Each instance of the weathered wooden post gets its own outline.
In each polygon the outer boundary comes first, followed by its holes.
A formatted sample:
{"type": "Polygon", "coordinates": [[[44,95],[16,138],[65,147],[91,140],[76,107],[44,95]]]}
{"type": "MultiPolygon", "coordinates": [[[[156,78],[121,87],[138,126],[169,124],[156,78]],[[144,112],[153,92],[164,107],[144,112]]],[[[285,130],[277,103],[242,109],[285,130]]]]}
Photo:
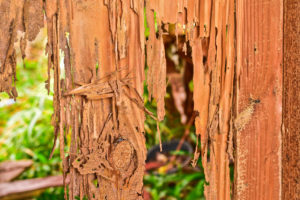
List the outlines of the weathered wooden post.
{"type": "Polygon", "coordinates": [[[31,0],[13,0],[9,1],[1,0],[0,5],[1,26],[0,37],[0,91],[8,93],[11,97],[16,98],[17,94],[13,84],[15,80],[15,68],[16,64],[14,44],[18,37],[18,31],[25,32],[21,39],[21,48],[23,55],[27,40],[33,40],[44,23],[44,15],[45,13],[48,35],[47,51],[48,55],[49,79],[46,86],[50,88],[50,70],[54,70],[54,113],[52,121],[55,128],[55,134],[59,134],[61,157],[63,161],[64,175],[70,174],[69,199],[75,199],[76,195],[82,200],[84,196],[90,199],[125,199],[131,200],[142,199],[142,194],[144,167],[146,152],[144,135],[144,109],[142,100],[144,75],[144,0],[31,0]],[[65,139],[69,133],[71,137],[69,152],[65,152],[65,139]],[[64,67],[59,66],[62,58],[64,62],[64,67]]]}
{"type": "Polygon", "coordinates": [[[287,200],[293,200],[300,199],[300,122],[300,68],[300,1],[294,0],[284,0],[284,25],[283,29],[284,35],[283,44],[284,42],[283,56],[284,60],[283,61],[283,112],[282,135],[282,199],[287,200]]]}
{"type": "Polygon", "coordinates": [[[266,199],[279,200],[281,195],[281,134],[282,112],[282,56],[283,12],[282,14],[283,4],[282,0],[268,1],[270,0],[259,0],[257,1],[237,1],[236,8],[237,30],[237,65],[236,76],[237,82],[236,89],[237,93],[236,108],[236,118],[235,122],[236,132],[235,160],[234,191],[234,195],[235,199],[266,199]]]}
{"type": "Polygon", "coordinates": [[[59,121],[61,153],[64,164],[65,173],[70,171],[69,199],[75,199],[75,195],[82,199],[85,195],[89,199],[106,199],[110,200],[121,199],[135,200],[142,199],[142,194],[144,167],[146,153],[143,124],[144,118],[143,102],[141,97],[143,93],[144,69],[144,2],[140,0],[131,1],[127,0],[120,1],[116,0],[95,0],[85,1],[79,0],[69,1],[61,0],[56,3],[52,1],[46,1],[46,13],[48,20],[48,37],[52,36],[50,47],[50,60],[54,56],[54,69],[57,100],[57,115],[54,121],[59,121]],[[68,158],[64,156],[64,133],[68,133],[71,129],[71,144],[68,158]],[[59,63],[59,48],[63,51],[65,63],[65,73],[60,72],[59,63]],[[65,74],[65,80],[61,81],[60,73],[65,74]]]}
{"type": "Polygon", "coordinates": [[[52,121],[55,128],[55,135],[59,135],[61,157],[63,161],[64,179],[69,174],[69,199],[81,198],[114,200],[119,199],[133,200],[142,199],[143,178],[146,153],[143,124],[145,112],[151,114],[144,108],[142,99],[144,78],[145,48],[147,49],[147,63],[149,67],[147,81],[149,93],[157,102],[159,121],[164,119],[164,98],[166,91],[166,65],[163,35],[173,31],[178,43],[178,37],[184,38],[179,50],[184,51],[193,64],[194,102],[196,133],[201,144],[201,151],[195,150],[195,162],[201,154],[206,180],[210,184],[204,189],[207,200],[231,199],[259,200],[300,199],[300,164],[299,160],[300,128],[300,100],[299,89],[300,73],[298,69],[300,52],[300,4],[298,0],[162,0],[56,0],[0,0],[0,91],[8,93],[12,99],[18,96],[14,87],[16,59],[14,44],[18,37],[18,31],[25,32],[21,37],[21,52],[25,57],[26,40],[33,40],[42,26],[45,14],[48,34],[47,48],[49,69],[49,79],[46,86],[50,87],[50,71],[54,70],[54,113],[52,121]],[[145,6],[150,35],[146,43],[144,36],[144,10],[145,6]],[[230,162],[234,162],[234,184],[232,189],[230,181],[230,162]],[[69,152],[65,152],[66,137],[69,133],[71,137],[69,152]],[[60,65],[63,58],[64,66],[60,65]]]}

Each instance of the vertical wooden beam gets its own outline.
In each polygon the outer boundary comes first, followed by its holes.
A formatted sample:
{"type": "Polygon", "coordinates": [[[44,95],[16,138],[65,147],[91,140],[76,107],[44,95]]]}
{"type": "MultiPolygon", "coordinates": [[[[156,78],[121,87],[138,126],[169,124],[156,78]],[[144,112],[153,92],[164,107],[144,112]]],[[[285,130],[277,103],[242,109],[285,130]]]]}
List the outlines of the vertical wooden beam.
{"type": "Polygon", "coordinates": [[[281,193],[281,134],[282,112],[282,50],[283,7],[282,0],[246,0],[244,1],[237,1],[236,7],[237,31],[237,99],[236,110],[237,114],[235,122],[236,136],[235,182],[234,193],[235,199],[268,200],[276,200],[280,199],[281,193]]]}
{"type": "Polygon", "coordinates": [[[299,71],[300,63],[300,12],[300,0],[284,0],[284,67],[283,90],[283,112],[282,155],[282,199],[293,200],[300,199],[300,126],[300,69],[299,71]]]}
{"type": "Polygon", "coordinates": [[[141,200],[143,192],[143,175],[145,170],[146,150],[144,134],[144,114],[142,97],[144,76],[144,0],[91,0],[87,1],[69,0],[50,0],[45,2],[48,30],[48,46],[49,60],[53,60],[54,70],[54,124],[59,123],[61,158],[62,156],[65,178],[66,173],[70,173],[69,196],[70,200],[78,198],[82,199],[87,198],[91,200],[141,200]],[[70,143],[69,157],[65,156],[64,143],[70,143]],[[64,71],[60,67],[60,49],[64,56],[64,71]],[[65,135],[71,133],[70,141],[65,142],[65,135]]]}

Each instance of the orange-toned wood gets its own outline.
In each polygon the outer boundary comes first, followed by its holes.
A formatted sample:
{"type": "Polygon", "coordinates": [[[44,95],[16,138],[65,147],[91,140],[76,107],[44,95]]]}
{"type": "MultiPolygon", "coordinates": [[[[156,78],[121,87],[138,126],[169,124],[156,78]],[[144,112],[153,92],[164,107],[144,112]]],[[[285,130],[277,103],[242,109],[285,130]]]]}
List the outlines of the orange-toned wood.
{"type": "Polygon", "coordinates": [[[237,1],[236,9],[237,29],[237,87],[236,118],[241,120],[234,125],[239,127],[236,133],[236,148],[234,197],[239,200],[243,199],[248,200],[276,200],[280,199],[281,191],[281,133],[282,111],[282,57],[283,11],[283,4],[282,0],[248,0],[244,1],[237,1]]]}

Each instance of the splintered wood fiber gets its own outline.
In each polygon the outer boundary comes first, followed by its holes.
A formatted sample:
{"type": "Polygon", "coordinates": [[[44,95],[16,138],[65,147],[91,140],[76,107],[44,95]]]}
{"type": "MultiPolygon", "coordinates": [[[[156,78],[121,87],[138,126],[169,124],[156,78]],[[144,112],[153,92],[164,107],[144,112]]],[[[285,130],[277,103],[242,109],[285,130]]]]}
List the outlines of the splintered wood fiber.
{"type": "Polygon", "coordinates": [[[26,33],[21,36],[20,40],[22,55],[25,55],[26,42],[27,40],[31,41],[35,38],[39,31],[44,25],[43,20],[43,1],[41,0],[32,1],[20,0],[0,0],[0,27],[1,25],[0,34],[0,92],[5,92],[12,98],[16,99],[17,93],[15,86],[16,76],[16,53],[14,45],[18,38],[18,31],[26,33]]]}
{"type": "MultiPolygon", "coordinates": [[[[52,122],[55,128],[55,138],[59,132],[60,154],[63,161],[64,180],[69,173],[69,197],[64,197],[71,199],[80,198],[113,200],[118,199],[142,199],[143,178],[146,155],[144,132],[144,110],[142,97],[143,92],[144,70],[145,57],[144,52],[145,45],[144,32],[144,0],[138,0],[35,0],[0,0],[1,27],[0,34],[0,91],[8,93],[11,98],[16,98],[17,94],[14,86],[16,62],[14,44],[17,40],[18,31],[25,32],[21,39],[21,49],[25,50],[27,40],[32,41],[43,26],[45,20],[48,33],[48,41],[46,49],[48,56],[48,72],[49,78],[45,86],[49,89],[50,85],[50,71],[54,70],[54,111],[52,122]],[[65,140],[67,134],[71,134],[70,149],[68,153],[64,151],[65,140]],[[64,71],[59,65],[63,54],[64,71]]],[[[68,189],[65,180],[65,189],[68,189]]]]}
{"type": "MultiPolygon", "coordinates": [[[[15,56],[14,43],[17,39],[17,31],[25,32],[21,39],[21,50],[26,48],[26,40],[33,40],[44,23],[44,14],[48,33],[48,41],[46,51],[48,55],[48,77],[46,87],[50,90],[50,71],[54,70],[54,112],[52,120],[55,137],[59,136],[61,157],[63,161],[64,179],[69,173],[69,199],[88,197],[88,199],[142,199],[143,177],[146,151],[143,124],[145,112],[159,121],[164,120],[164,97],[166,93],[166,62],[163,36],[168,30],[162,29],[175,23],[175,36],[185,36],[184,51],[189,52],[194,66],[194,97],[196,116],[196,132],[201,141],[203,161],[207,183],[205,194],[207,199],[230,199],[229,154],[231,155],[232,107],[235,47],[234,49],[234,0],[223,1],[185,0],[147,1],[145,6],[143,0],[33,0],[9,1],[1,0],[0,4],[1,14],[1,68],[1,91],[7,92],[11,97],[16,98],[17,94],[14,87],[15,75],[15,56]],[[157,118],[143,107],[143,83],[144,79],[145,47],[147,51],[147,61],[148,69],[147,82],[150,98],[154,98],[157,104],[157,118]],[[150,28],[150,34],[146,43],[144,36],[144,7],[146,7],[147,24],[150,28]],[[70,149],[68,153],[64,151],[65,140],[67,134],[71,134],[70,149]],[[59,64],[63,53],[64,70],[62,72],[59,64]],[[212,152],[208,157],[208,149],[212,152]],[[63,72],[65,78],[60,77],[63,72]]],[[[200,154],[196,151],[195,163],[200,154]]]]}
{"type": "MultiPolygon", "coordinates": [[[[198,0],[148,0],[146,3],[146,13],[148,25],[150,29],[150,34],[147,44],[147,62],[149,69],[147,76],[147,80],[149,92],[156,100],[158,105],[158,119],[161,120],[163,116],[163,98],[165,94],[165,88],[161,87],[165,85],[165,59],[163,43],[163,35],[167,33],[172,24],[176,24],[174,32],[177,38],[177,44],[179,45],[178,36],[184,36],[185,38],[183,51],[190,53],[194,67],[194,75],[193,79],[194,91],[194,109],[197,114],[195,121],[196,128],[196,132],[201,141],[201,145],[202,163],[204,168],[206,180],[209,184],[205,186],[205,193],[206,199],[230,199],[229,158],[232,158],[232,119],[233,85],[235,65],[235,47],[234,0],[218,1],[214,0],[210,1],[198,0]],[[154,14],[156,18],[157,30],[155,28],[154,14]],[[208,151],[211,152],[208,157],[208,151]]],[[[194,166],[200,154],[200,151],[196,150],[195,155],[194,166]]]]}
{"type": "Polygon", "coordinates": [[[82,199],[85,195],[89,199],[142,199],[143,176],[146,153],[143,124],[144,118],[142,95],[143,91],[144,69],[144,40],[143,1],[92,0],[90,1],[59,1],[55,6],[52,0],[46,7],[48,25],[49,36],[52,35],[52,58],[59,59],[59,49],[63,50],[65,57],[65,80],[61,81],[58,64],[59,60],[53,62],[56,79],[58,109],[57,118],[59,122],[60,136],[60,143],[64,144],[63,135],[71,132],[71,143],[69,155],[67,158],[61,144],[61,156],[65,161],[64,172],[70,174],[69,199],[74,199],[76,195],[82,199]]]}

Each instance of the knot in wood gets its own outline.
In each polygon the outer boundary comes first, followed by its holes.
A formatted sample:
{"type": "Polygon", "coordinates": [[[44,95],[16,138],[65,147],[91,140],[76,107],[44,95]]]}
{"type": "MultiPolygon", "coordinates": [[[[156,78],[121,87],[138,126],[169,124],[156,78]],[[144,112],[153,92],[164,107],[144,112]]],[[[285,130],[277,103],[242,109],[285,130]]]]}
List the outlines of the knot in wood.
{"type": "Polygon", "coordinates": [[[114,168],[120,171],[124,171],[128,169],[130,165],[132,157],[133,157],[133,149],[129,141],[124,140],[118,143],[117,143],[112,153],[112,163],[114,168]]]}

